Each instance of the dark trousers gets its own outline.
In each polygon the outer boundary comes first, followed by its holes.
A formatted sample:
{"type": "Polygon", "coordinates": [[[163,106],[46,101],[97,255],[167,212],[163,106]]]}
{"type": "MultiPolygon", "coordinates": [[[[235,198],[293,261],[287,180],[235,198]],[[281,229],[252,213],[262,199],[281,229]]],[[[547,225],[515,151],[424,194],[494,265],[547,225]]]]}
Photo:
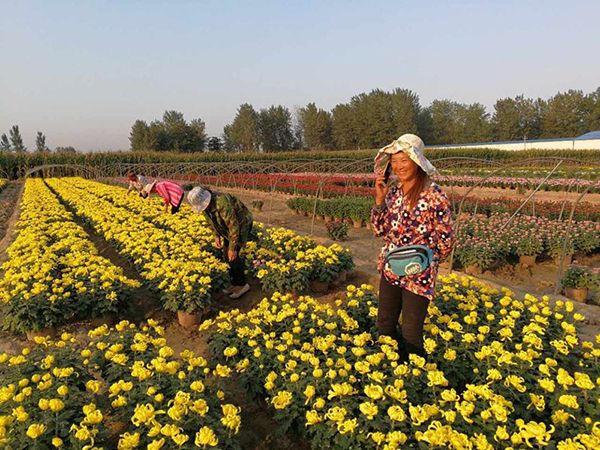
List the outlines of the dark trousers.
{"type": "Polygon", "coordinates": [[[382,274],[379,289],[379,307],[377,321],[377,328],[380,335],[387,335],[392,337],[399,343],[399,353],[404,360],[408,360],[408,355],[412,353],[425,357],[423,346],[423,326],[427,312],[429,301],[426,297],[421,296],[389,283],[382,274]],[[397,331],[399,316],[402,315],[401,334],[397,331]]]}
{"type": "Polygon", "coordinates": [[[229,242],[225,239],[223,239],[223,252],[225,260],[229,265],[228,272],[233,286],[242,286],[246,284],[247,280],[245,272],[245,262],[243,258],[240,254],[241,247],[236,248],[237,255],[234,261],[230,262],[227,255],[228,251],[229,242]]]}

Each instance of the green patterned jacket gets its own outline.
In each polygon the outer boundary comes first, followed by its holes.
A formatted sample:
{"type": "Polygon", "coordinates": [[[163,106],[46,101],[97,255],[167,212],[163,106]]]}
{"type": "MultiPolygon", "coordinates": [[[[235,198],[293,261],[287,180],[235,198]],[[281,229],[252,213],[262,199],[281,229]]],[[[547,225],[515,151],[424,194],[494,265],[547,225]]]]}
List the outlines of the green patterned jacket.
{"type": "Polygon", "coordinates": [[[252,213],[248,209],[239,199],[230,194],[212,191],[212,198],[208,207],[204,212],[205,216],[210,227],[212,228],[216,235],[227,241],[228,250],[237,250],[243,246],[249,239],[253,221],[252,213]]]}

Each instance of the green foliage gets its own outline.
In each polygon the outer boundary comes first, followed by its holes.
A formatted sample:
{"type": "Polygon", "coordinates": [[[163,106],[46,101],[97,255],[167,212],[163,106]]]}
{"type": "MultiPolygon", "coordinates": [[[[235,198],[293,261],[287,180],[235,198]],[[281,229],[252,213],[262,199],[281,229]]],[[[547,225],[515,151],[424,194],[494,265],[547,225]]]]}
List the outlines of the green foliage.
{"type": "Polygon", "coordinates": [[[18,125],[14,125],[9,131],[11,144],[12,144],[12,150],[18,153],[26,151],[28,149],[24,146],[23,142],[18,125]]]}
{"type": "Polygon", "coordinates": [[[516,245],[516,254],[519,256],[535,256],[540,255],[543,249],[543,243],[539,236],[525,234],[525,235],[519,238],[516,245]]]}
{"type": "Polygon", "coordinates": [[[260,148],[265,151],[284,151],[294,147],[294,138],[292,130],[291,117],[289,110],[285,107],[280,105],[279,106],[271,105],[273,106],[261,110],[258,115],[258,132],[260,148]]]}
{"type": "Polygon", "coordinates": [[[0,138],[0,150],[5,151],[10,151],[11,149],[11,145],[9,140],[6,134],[4,132],[0,138]]]}
{"type": "Polygon", "coordinates": [[[162,121],[153,121],[149,126],[145,121],[138,120],[134,123],[129,137],[131,150],[136,151],[171,151],[187,153],[201,151],[204,149],[206,139],[205,124],[201,119],[194,119],[188,124],[185,120],[183,114],[173,110],[164,112],[162,121]]]}
{"type": "Polygon", "coordinates": [[[299,118],[299,124],[302,131],[302,136],[303,146],[307,148],[321,150],[333,147],[332,128],[332,119],[330,113],[322,109],[318,109],[314,103],[310,103],[305,108],[301,108],[298,114],[299,118]]]}
{"type": "Polygon", "coordinates": [[[567,288],[582,289],[592,289],[597,286],[599,283],[598,275],[593,274],[589,267],[575,266],[573,265],[568,268],[563,277],[561,282],[563,287],[567,288]]]}
{"type": "Polygon", "coordinates": [[[338,220],[334,220],[326,223],[326,227],[328,236],[333,240],[338,241],[342,241],[346,239],[348,234],[348,228],[349,228],[348,224],[342,221],[338,220]]]}
{"type": "Polygon", "coordinates": [[[44,134],[42,132],[38,131],[36,137],[36,150],[39,152],[44,152],[49,151],[48,147],[46,145],[46,138],[44,134]]]}

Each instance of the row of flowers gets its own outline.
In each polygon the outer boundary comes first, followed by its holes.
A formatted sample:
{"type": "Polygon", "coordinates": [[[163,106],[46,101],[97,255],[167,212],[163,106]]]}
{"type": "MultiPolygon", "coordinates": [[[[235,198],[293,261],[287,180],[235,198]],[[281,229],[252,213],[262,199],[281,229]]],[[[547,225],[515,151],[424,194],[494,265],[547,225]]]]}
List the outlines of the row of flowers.
{"type": "MultiPolygon", "coordinates": [[[[572,203],[568,202],[542,201],[529,202],[522,208],[522,201],[510,198],[479,198],[471,196],[464,197],[447,192],[455,213],[461,212],[473,214],[483,214],[489,216],[495,213],[507,213],[515,211],[520,208],[520,214],[524,215],[539,216],[551,219],[568,220],[571,216],[572,203]]],[[[372,197],[365,197],[347,196],[335,198],[320,199],[315,197],[301,197],[289,198],[286,203],[290,209],[309,215],[314,213],[318,216],[322,216],[341,219],[352,219],[358,221],[368,221],[370,217],[370,212],[374,203],[372,197]]],[[[573,213],[573,220],[582,221],[586,220],[600,222],[600,204],[583,202],[579,204],[573,213]]]]}
{"type": "Polygon", "coordinates": [[[275,295],[247,313],[232,311],[202,325],[199,330],[212,332],[210,346],[212,354],[220,363],[247,367],[238,379],[251,395],[268,400],[282,431],[293,430],[306,436],[314,449],[355,449],[448,448],[462,449],[525,448],[591,449],[600,447],[600,340],[579,342],[576,324],[585,318],[574,311],[573,304],[560,302],[551,307],[548,297],[516,299],[508,289],[493,290],[471,279],[451,275],[442,277],[436,300],[430,304],[425,330],[426,359],[412,355],[408,363],[401,361],[396,341],[375,335],[377,301],[371,286],[348,287],[346,301],[338,301],[335,306],[321,304],[308,297],[294,298],[289,295],[275,295]]]}
{"type": "MultiPolygon", "coordinates": [[[[215,293],[223,287],[227,279],[227,265],[223,263],[219,250],[214,248],[212,233],[203,216],[195,213],[184,204],[177,215],[163,214],[160,200],[153,199],[149,202],[134,195],[128,195],[123,189],[81,179],[49,180],[50,185],[90,223],[96,231],[110,241],[141,270],[142,276],[165,296],[165,308],[171,310],[183,310],[190,313],[195,312],[210,304],[215,293]]],[[[326,248],[307,237],[303,237],[283,228],[266,228],[257,223],[251,240],[243,250],[250,273],[258,278],[266,291],[284,290],[301,292],[306,290],[312,280],[329,282],[354,266],[349,251],[336,244],[326,248]]]]}
{"type": "Polygon", "coordinates": [[[72,334],[63,333],[57,341],[38,337],[34,346],[25,348],[18,354],[0,353],[0,447],[10,449],[44,449],[61,448],[74,450],[112,448],[123,450],[138,448],[150,449],[209,448],[240,449],[236,438],[241,426],[241,409],[235,400],[222,389],[223,381],[242,367],[209,366],[207,360],[189,349],[177,354],[166,342],[163,328],[152,321],[139,328],[124,320],[111,329],[105,325],[91,331],[88,337],[76,339],[72,334]]]}
{"type": "Polygon", "coordinates": [[[61,325],[76,320],[93,318],[123,311],[128,305],[133,289],[139,286],[139,282],[126,277],[121,269],[100,255],[83,229],[75,223],[74,218],[39,179],[28,179],[25,184],[18,224],[19,235],[7,250],[9,259],[3,265],[4,276],[0,282],[0,297],[3,315],[3,327],[13,332],[28,332],[61,325]]]}
{"type": "Polygon", "coordinates": [[[494,214],[489,217],[474,216],[462,217],[458,226],[457,241],[455,252],[456,259],[463,267],[476,266],[483,270],[489,269],[496,265],[500,265],[523,256],[531,256],[555,259],[558,263],[563,255],[567,258],[567,265],[573,254],[590,255],[600,252],[600,223],[588,221],[576,222],[566,222],[528,216],[512,216],[506,214],[494,214]]]}

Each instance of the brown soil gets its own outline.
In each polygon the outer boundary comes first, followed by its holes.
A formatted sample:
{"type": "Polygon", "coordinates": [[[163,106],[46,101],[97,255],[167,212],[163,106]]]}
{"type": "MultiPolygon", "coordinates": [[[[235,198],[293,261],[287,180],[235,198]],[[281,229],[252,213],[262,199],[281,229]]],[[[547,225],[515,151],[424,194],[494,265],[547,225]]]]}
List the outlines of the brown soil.
{"type": "Polygon", "coordinates": [[[24,183],[16,181],[8,184],[0,193],[0,234],[1,238],[0,243],[0,263],[6,262],[6,250],[16,237],[16,223],[20,214],[20,201],[22,194],[24,183]]]}

